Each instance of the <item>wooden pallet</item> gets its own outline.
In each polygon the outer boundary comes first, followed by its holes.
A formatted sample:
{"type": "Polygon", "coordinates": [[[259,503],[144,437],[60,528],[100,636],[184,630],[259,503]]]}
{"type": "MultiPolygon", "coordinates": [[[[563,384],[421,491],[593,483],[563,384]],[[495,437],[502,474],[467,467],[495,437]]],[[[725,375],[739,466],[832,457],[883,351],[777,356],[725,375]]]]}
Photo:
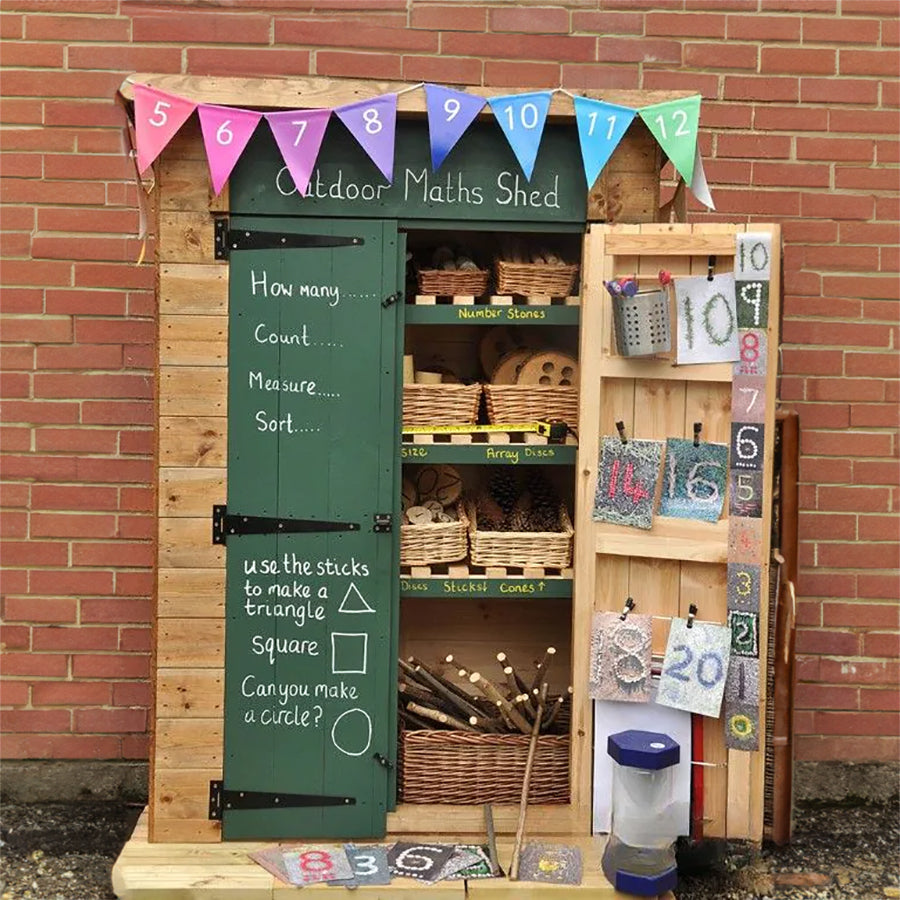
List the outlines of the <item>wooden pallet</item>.
{"type": "MultiPolygon", "coordinates": [[[[233,842],[217,844],[149,843],[146,809],[112,869],[112,885],[118,900],[285,900],[296,895],[297,888],[281,882],[249,858],[248,854],[272,843],[233,842]]],[[[582,883],[576,886],[510,881],[506,878],[440,882],[434,885],[425,885],[412,879],[396,878],[388,886],[358,887],[351,892],[346,888],[317,885],[303,888],[333,899],[371,897],[380,900],[407,900],[424,896],[448,900],[560,900],[587,896],[593,900],[627,900],[626,896],[614,890],[601,871],[599,863],[605,841],[605,837],[540,837],[529,835],[528,839],[575,845],[581,848],[584,872],[582,883]]],[[[500,862],[506,871],[512,854],[512,839],[500,839],[497,844],[500,862]]],[[[452,842],[457,836],[434,834],[428,840],[452,842]]],[[[658,900],[676,900],[670,892],[658,900]]]]}
{"type": "Polygon", "coordinates": [[[426,306],[443,305],[466,306],[478,305],[483,306],[509,306],[513,305],[536,306],[575,306],[580,305],[580,296],[568,296],[560,297],[545,295],[532,295],[528,296],[514,295],[491,295],[479,297],[472,295],[455,295],[449,296],[420,294],[413,297],[411,305],[426,306]]]}
{"type": "MultiPolygon", "coordinates": [[[[456,444],[460,445],[481,444],[515,444],[546,445],[550,443],[549,437],[533,432],[499,431],[460,433],[436,432],[420,432],[412,434],[406,433],[403,438],[403,443],[424,445],[433,444],[456,444]]],[[[577,446],[577,438],[571,434],[567,434],[563,444],[571,446],[577,446]]]]}
{"type": "Polygon", "coordinates": [[[401,575],[416,578],[426,578],[430,577],[441,578],[549,578],[569,579],[573,578],[573,568],[533,566],[525,567],[503,566],[477,566],[462,562],[456,563],[425,565],[401,565],[401,575]]]}

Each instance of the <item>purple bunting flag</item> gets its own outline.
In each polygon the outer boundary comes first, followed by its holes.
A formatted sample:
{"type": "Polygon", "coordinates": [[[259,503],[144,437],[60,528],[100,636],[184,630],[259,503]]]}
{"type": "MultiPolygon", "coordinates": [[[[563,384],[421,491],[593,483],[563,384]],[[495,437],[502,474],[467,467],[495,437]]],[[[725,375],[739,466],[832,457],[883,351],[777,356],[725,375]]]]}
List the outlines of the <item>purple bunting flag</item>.
{"type": "Polygon", "coordinates": [[[393,182],[394,151],[396,127],[397,93],[389,93],[367,100],[336,108],[334,112],[353,135],[389,183],[393,182]]]}
{"type": "Polygon", "coordinates": [[[545,91],[501,96],[489,98],[488,102],[508,141],[528,181],[531,179],[553,92],[545,91]]]}
{"type": "Polygon", "coordinates": [[[486,100],[482,97],[432,84],[425,84],[426,103],[433,171],[437,171],[459,139],[485,105],[486,100]]]}
{"type": "Polygon", "coordinates": [[[315,109],[299,111],[286,111],[266,114],[265,116],[287,167],[301,196],[305,194],[317,159],[331,113],[331,109],[315,109]]]}
{"type": "Polygon", "coordinates": [[[250,139],[262,115],[255,111],[204,104],[200,104],[198,110],[206,153],[215,196],[219,194],[240,156],[250,139]]]}

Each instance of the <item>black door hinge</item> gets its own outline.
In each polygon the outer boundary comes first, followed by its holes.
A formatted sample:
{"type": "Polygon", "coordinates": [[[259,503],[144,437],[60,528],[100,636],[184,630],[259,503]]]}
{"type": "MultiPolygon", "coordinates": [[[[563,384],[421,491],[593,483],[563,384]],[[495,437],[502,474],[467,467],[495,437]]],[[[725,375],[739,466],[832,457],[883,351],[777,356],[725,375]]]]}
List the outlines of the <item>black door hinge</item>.
{"type": "Polygon", "coordinates": [[[209,820],[221,820],[224,812],[228,810],[248,810],[337,806],[348,806],[356,804],[356,798],[343,796],[304,794],[295,794],[278,792],[244,791],[225,789],[222,780],[210,780],[209,785],[209,820]]]}
{"type": "Polygon", "coordinates": [[[381,304],[383,308],[387,308],[397,302],[401,300],[403,295],[399,292],[395,292],[384,299],[381,304]]]}
{"type": "Polygon", "coordinates": [[[227,505],[214,505],[212,514],[213,544],[225,545],[229,535],[307,533],[349,531],[360,531],[359,523],[310,519],[252,516],[227,513],[227,505]]]}
{"type": "Polygon", "coordinates": [[[373,754],[373,758],[379,765],[388,770],[394,769],[394,764],[381,753],[376,752],[373,754]]]}
{"type": "Polygon", "coordinates": [[[365,243],[364,238],[355,236],[312,234],[301,234],[286,232],[253,231],[246,229],[230,229],[227,217],[215,217],[214,238],[214,254],[216,259],[227,259],[233,250],[303,249],[361,246],[365,243]]]}
{"type": "Polygon", "coordinates": [[[376,513],[373,518],[374,518],[373,532],[378,533],[388,533],[392,532],[393,524],[393,517],[391,513],[376,513]]]}

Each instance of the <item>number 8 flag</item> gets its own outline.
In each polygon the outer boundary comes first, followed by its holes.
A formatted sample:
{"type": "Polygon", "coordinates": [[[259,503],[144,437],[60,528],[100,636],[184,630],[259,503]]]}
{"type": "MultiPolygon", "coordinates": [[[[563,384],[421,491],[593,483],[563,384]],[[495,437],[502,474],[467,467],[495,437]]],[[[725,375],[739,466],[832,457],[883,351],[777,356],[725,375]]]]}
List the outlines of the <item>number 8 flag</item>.
{"type": "Polygon", "coordinates": [[[437,171],[459,139],[486,104],[486,98],[432,84],[425,84],[426,103],[432,163],[432,171],[437,171]]]}
{"type": "Polygon", "coordinates": [[[334,112],[356,139],[389,183],[393,183],[394,154],[396,126],[397,93],[391,93],[335,108],[334,112]]]}
{"type": "Polygon", "coordinates": [[[215,196],[219,194],[263,115],[259,112],[235,108],[201,104],[198,109],[209,168],[215,196]]]}
{"type": "Polygon", "coordinates": [[[134,84],[135,131],[136,135],[138,168],[141,174],[146,171],[198,105],[194,102],[144,85],[134,84]]]}

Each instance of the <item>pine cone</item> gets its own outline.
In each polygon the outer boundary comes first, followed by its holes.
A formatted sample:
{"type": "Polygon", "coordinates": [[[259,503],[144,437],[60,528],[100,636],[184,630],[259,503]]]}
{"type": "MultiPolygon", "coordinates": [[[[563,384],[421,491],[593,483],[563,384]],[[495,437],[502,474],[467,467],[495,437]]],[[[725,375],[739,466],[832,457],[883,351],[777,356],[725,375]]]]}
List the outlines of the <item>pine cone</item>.
{"type": "Polygon", "coordinates": [[[480,530],[489,531],[500,531],[505,521],[505,513],[498,503],[490,495],[480,495],[476,502],[477,525],[480,530]]]}
{"type": "Polygon", "coordinates": [[[559,501],[557,493],[553,486],[543,473],[536,471],[532,471],[527,478],[526,486],[533,498],[531,520],[534,531],[551,532],[559,530],[559,501]]]}
{"type": "Polygon", "coordinates": [[[491,471],[489,482],[489,492],[494,501],[502,508],[504,514],[509,515],[514,508],[519,492],[515,474],[507,467],[499,467],[491,471]]]}

